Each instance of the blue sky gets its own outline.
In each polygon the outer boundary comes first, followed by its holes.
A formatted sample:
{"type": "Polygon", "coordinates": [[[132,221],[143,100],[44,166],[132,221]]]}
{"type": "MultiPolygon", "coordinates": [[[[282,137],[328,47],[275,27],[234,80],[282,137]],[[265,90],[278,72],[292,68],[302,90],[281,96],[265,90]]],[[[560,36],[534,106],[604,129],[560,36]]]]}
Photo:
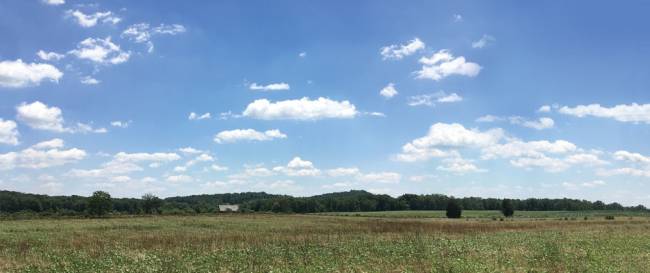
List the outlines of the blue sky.
{"type": "Polygon", "coordinates": [[[161,196],[244,191],[263,191],[301,196],[353,189],[396,195],[404,193],[441,193],[459,196],[507,197],[567,197],[650,205],[650,70],[650,37],[645,36],[650,3],[639,1],[612,4],[587,1],[559,2],[414,1],[407,3],[391,1],[320,2],[276,1],[207,1],[203,2],[34,0],[0,2],[0,189],[39,193],[87,195],[96,190],[106,190],[115,196],[137,196],[150,192],[161,196]]]}

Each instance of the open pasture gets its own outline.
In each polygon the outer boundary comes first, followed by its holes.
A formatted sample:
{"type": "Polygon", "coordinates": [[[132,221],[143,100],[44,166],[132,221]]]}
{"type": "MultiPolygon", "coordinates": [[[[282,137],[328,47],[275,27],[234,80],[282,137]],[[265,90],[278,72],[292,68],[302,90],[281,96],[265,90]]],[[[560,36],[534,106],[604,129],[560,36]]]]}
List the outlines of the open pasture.
{"type": "Polygon", "coordinates": [[[414,219],[301,215],[245,214],[228,215],[148,217],[89,219],[0,221],[0,272],[649,272],[650,261],[650,217],[618,217],[614,220],[595,219],[587,220],[542,220],[494,221],[487,219],[414,219]]]}

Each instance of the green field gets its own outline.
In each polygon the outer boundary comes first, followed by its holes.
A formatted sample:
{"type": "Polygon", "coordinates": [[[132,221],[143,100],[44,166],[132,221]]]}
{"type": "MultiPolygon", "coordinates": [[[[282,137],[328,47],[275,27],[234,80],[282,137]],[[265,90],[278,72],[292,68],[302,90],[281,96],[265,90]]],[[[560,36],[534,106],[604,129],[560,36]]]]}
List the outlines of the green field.
{"type": "MultiPolygon", "coordinates": [[[[623,217],[650,217],[650,214],[646,212],[626,211],[606,211],[603,210],[599,211],[517,211],[514,216],[514,219],[529,219],[533,218],[540,219],[553,219],[576,218],[584,219],[584,217],[591,218],[602,218],[606,216],[623,217]]],[[[367,217],[398,218],[446,218],[445,211],[384,211],[362,212],[336,212],[318,213],[314,215],[344,216],[367,217]]],[[[463,218],[503,218],[501,211],[480,210],[464,210],[462,214],[463,218]]]]}
{"type": "MultiPolygon", "coordinates": [[[[562,220],[552,219],[492,221],[490,211],[483,218],[450,220],[444,219],[356,217],[309,215],[239,214],[200,216],[171,216],[94,219],[38,220],[0,221],[0,272],[650,272],[650,218],[618,215],[615,220],[607,220],[592,213],[590,219],[562,220]]],[[[390,212],[383,215],[404,217],[405,212],[390,212]]],[[[426,215],[436,215],[440,212],[420,212],[426,215]]],[[[378,212],[369,216],[384,216],[378,212]]]]}

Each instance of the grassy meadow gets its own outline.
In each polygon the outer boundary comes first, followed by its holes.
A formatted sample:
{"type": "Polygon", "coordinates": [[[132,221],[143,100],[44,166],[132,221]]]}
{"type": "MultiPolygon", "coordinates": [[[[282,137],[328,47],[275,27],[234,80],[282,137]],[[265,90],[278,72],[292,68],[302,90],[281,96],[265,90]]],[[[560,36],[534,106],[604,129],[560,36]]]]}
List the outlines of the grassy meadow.
{"type": "Polygon", "coordinates": [[[424,217],[418,213],[438,218],[441,212],[359,213],[362,217],[315,215],[231,214],[192,216],[166,216],[121,218],[0,221],[0,272],[650,272],[650,219],[640,215],[618,214],[614,220],[606,220],[598,213],[591,213],[587,219],[559,220],[566,213],[549,213],[550,217],[532,219],[537,214],[519,213],[515,220],[493,221],[491,212],[467,212],[470,216],[475,213],[478,217],[453,220],[424,217]]]}

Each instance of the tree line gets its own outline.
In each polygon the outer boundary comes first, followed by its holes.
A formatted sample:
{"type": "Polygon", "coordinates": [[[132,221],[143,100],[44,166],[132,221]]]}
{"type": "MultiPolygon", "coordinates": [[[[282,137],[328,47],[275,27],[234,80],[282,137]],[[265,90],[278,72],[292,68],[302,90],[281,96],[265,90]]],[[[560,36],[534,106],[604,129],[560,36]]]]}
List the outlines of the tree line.
{"type": "Polygon", "coordinates": [[[234,193],[172,197],[162,199],[150,194],[146,194],[140,198],[112,198],[108,192],[95,192],[91,197],[75,196],[54,196],[30,194],[8,191],[0,191],[0,215],[20,214],[50,216],[96,216],[108,213],[119,214],[189,214],[218,212],[218,204],[239,204],[242,212],[252,212],[301,213],[334,212],[386,211],[397,210],[447,210],[451,201],[460,208],[467,210],[503,210],[506,201],[510,210],[537,211],[574,211],[597,210],[614,210],[647,211],[644,206],[625,207],[618,203],[609,203],[565,198],[559,199],[538,198],[502,200],[504,199],[475,197],[455,198],[440,194],[429,194],[425,195],[405,194],[395,198],[388,195],[374,194],[364,191],[353,191],[325,194],[308,197],[294,197],[286,195],[276,195],[258,192],[234,193]]]}

